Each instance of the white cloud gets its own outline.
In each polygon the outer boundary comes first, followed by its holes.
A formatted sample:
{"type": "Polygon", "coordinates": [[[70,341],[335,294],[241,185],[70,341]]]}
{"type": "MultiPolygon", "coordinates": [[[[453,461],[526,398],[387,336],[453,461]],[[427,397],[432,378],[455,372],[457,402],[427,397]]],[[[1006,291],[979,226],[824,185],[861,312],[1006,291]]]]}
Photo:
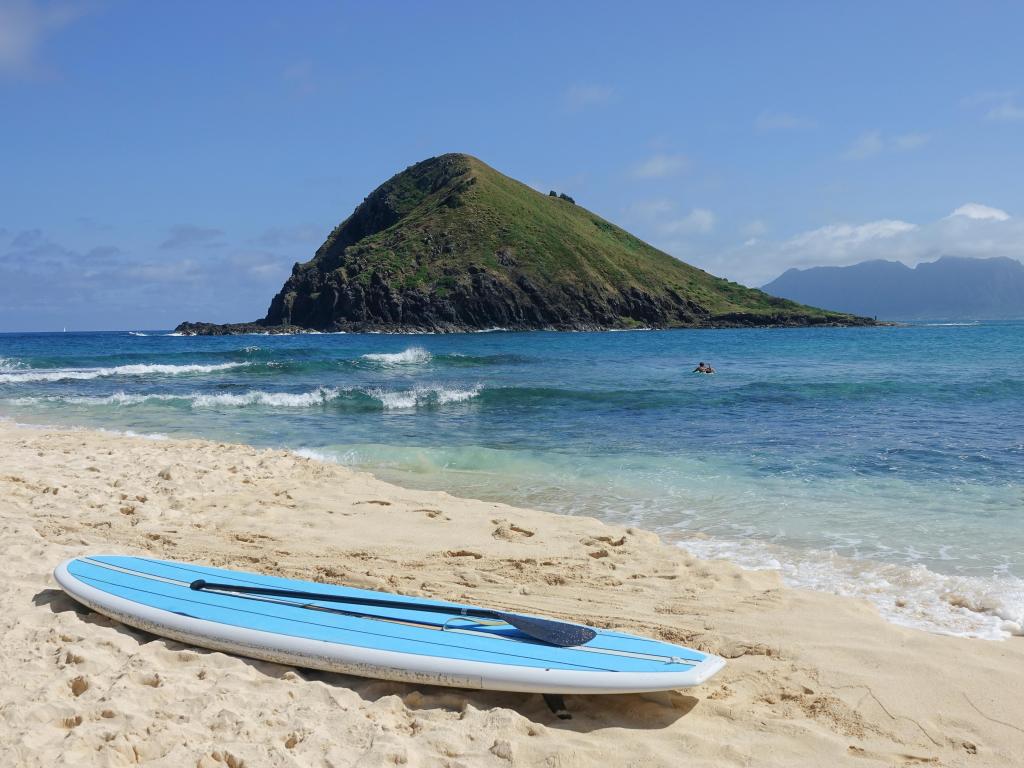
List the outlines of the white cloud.
{"type": "Polygon", "coordinates": [[[1017,218],[1000,209],[975,203],[966,203],[949,215],[926,223],[915,223],[897,219],[882,219],[858,223],[842,222],[832,223],[799,233],[783,240],[771,240],[750,235],[741,228],[735,233],[737,245],[726,247],[716,252],[704,248],[696,249],[685,239],[662,241],[660,247],[713,273],[753,286],[764,285],[791,267],[842,266],[875,259],[900,261],[910,266],[947,255],[982,258],[991,257],[1008,257],[1024,261],[1024,218],[1017,218]]]}
{"type": "Polygon", "coordinates": [[[884,219],[857,225],[843,224],[830,224],[798,235],[782,244],[785,248],[794,252],[817,251],[829,253],[834,259],[869,242],[891,238],[917,229],[916,225],[900,220],[884,219]]]}
{"type": "Polygon", "coordinates": [[[567,89],[564,96],[565,106],[572,111],[577,111],[590,107],[604,105],[611,101],[614,97],[615,93],[612,88],[600,85],[592,84],[588,85],[574,85],[567,89]]]}
{"type": "Polygon", "coordinates": [[[756,117],[754,125],[756,130],[760,132],[781,131],[796,131],[813,129],[817,127],[816,121],[786,112],[780,112],[764,111],[756,117]]]}
{"type": "Polygon", "coordinates": [[[712,211],[702,208],[693,208],[689,213],[677,218],[665,220],[660,226],[663,233],[667,235],[692,234],[708,234],[715,228],[716,218],[712,211]]]}
{"type": "Polygon", "coordinates": [[[1024,107],[1018,101],[1017,94],[1013,91],[988,91],[975,94],[962,100],[962,105],[968,107],[979,107],[983,109],[985,118],[994,121],[1004,121],[1009,122],[1024,121],[1024,107]]]}
{"type": "Polygon", "coordinates": [[[966,203],[953,211],[947,218],[951,218],[960,216],[975,220],[982,220],[1005,221],[1011,218],[1007,211],[977,203],[966,203]]]}
{"type": "Polygon", "coordinates": [[[849,159],[862,159],[877,155],[885,151],[910,151],[924,146],[930,139],[930,135],[923,133],[910,133],[887,137],[879,130],[872,130],[862,134],[844,151],[843,156],[849,159]]]}
{"type": "Polygon", "coordinates": [[[993,106],[986,115],[987,119],[999,121],[1024,121],[1024,108],[1012,101],[1009,101],[993,106]]]}
{"type": "Polygon", "coordinates": [[[894,137],[890,142],[890,145],[897,150],[907,151],[919,148],[925,145],[930,139],[930,135],[923,133],[909,133],[894,137]]]}
{"type": "Polygon", "coordinates": [[[768,225],[761,219],[755,219],[746,223],[741,230],[743,234],[756,238],[765,234],[768,230],[768,225]]]}
{"type": "Polygon", "coordinates": [[[53,3],[45,4],[28,0],[3,0],[0,4],[0,74],[17,75],[29,73],[35,67],[38,47],[47,36],[73,21],[83,13],[82,9],[66,3],[53,3]]]}
{"type": "Polygon", "coordinates": [[[684,155],[678,154],[658,153],[633,167],[633,175],[638,178],[648,179],[669,177],[685,171],[689,165],[689,159],[684,155]]]}
{"type": "Polygon", "coordinates": [[[694,207],[688,211],[680,210],[676,203],[665,198],[636,201],[626,209],[626,220],[633,222],[635,229],[656,246],[685,260],[699,242],[702,249],[707,243],[701,239],[716,230],[717,218],[713,211],[706,208],[694,207]]]}
{"type": "Polygon", "coordinates": [[[126,251],[109,242],[66,247],[41,230],[7,231],[0,229],[0,330],[20,330],[68,327],[93,328],[170,327],[184,319],[212,319],[225,322],[259,317],[265,312],[267,297],[280,287],[297,256],[293,249],[275,251],[230,245],[195,256],[147,248],[142,252],[126,251]],[[41,303],[36,298],[44,293],[53,300],[41,303]]]}
{"type": "Polygon", "coordinates": [[[877,130],[864,133],[855,140],[847,149],[843,155],[848,158],[860,159],[872,156],[881,152],[883,148],[883,143],[880,131],[877,130]]]}

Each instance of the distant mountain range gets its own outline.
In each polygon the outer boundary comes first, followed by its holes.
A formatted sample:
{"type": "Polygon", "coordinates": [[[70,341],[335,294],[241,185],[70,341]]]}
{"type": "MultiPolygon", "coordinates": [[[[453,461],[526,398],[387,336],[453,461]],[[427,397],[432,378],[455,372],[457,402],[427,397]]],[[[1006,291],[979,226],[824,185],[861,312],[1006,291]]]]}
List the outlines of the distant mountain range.
{"type": "Polygon", "coordinates": [[[806,269],[791,269],[763,287],[765,292],[802,303],[888,320],[943,319],[1003,319],[1024,317],[1024,264],[1011,258],[968,258],[947,256],[912,268],[899,262],[875,260],[844,267],[817,267],[806,269]]]}

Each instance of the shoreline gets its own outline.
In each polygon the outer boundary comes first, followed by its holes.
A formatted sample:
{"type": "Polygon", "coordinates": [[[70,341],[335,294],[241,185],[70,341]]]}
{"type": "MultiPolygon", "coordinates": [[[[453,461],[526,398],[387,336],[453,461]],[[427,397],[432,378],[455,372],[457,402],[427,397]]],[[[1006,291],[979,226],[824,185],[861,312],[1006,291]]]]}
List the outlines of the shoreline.
{"type": "Polygon", "coordinates": [[[886,765],[930,761],[945,765],[1008,765],[1024,747],[1024,705],[1014,691],[1024,685],[1024,647],[1018,639],[995,643],[931,634],[890,624],[864,601],[782,586],[777,573],[745,570],[723,560],[704,561],[644,530],[394,486],[369,475],[282,451],[197,440],[157,440],[82,429],[26,428],[0,421],[0,532],[12,576],[1,589],[5,648],[0,725],[4,741],[25,764],[127,765],[136,758],[206,766],[242,761],[247,765],[352,763],[354,754],[366,753],[368,764],[607,765],[609,755],[627,755],[638,764],[672,765],[683,752],[693,765],[886,765]],[[659,637],[729,657],[727,669],[703,687],[657,696],[569,697],[576,718],[563,725],[530,696],[439,689],[293,670],[157,640],[82,611],[57,590],[48,572],[64,557],[99,551],[131,552],[529,611],[659,637]]]}
{"type": "MultiPolygon", "coordinates": [[[[706,534],[700,531],[651,529],[632,521],[617,520],[598,515],[584,514],[607,524],[639,527],[658,535],[664,543],[679,547],[696,558],[711,561],[723,561],[747,571],[778,573],[784,586],[868,601],[884,619],[898,626],[944,635],[998,642],[1023,635],[1020,611],[1004,602],[1006,594],[1017,594],[1018,583],[1009,579],[998,584],[985,577],[944,572],[920,565],[853,557],[815,549],[802,549],[761,539],[738,539],[706,534]]],[[[307,447],[233,442],[229,444],[265,450],[282,450],[310,460],[369,474],[383,482],[414,492],[450,491],[447,486],[416,483],[414,478],[392,476],[373,465],[347,463],[336,454],[307,447]]],[[[218,438],[200,434],[172,435],[81,425],[21,422],[0,415],[0,422],[27,429],[87,431],[157,440],[206,440],[221,443],[218,438]]],[[[457,496],[482,503],[499,503],[517,507],[517,503],[498,494],[477,496],[455,492],[457,496]]],[[[546,509],[540,511],[573,517],[578,514],[546,509]]]]}

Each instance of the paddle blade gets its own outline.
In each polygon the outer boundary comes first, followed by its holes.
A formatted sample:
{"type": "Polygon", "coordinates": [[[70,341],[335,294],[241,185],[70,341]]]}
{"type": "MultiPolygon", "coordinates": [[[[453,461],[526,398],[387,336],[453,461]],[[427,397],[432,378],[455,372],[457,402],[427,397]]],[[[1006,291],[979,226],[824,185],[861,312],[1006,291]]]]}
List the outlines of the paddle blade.
{"type": "Polygon", "coordinates": [[[588,627],[548,619],[494,611],[494,615],[524,633],[534,638],[559,647],[569,647],[582,645],[596,637],[596,631],[588,627]]]}

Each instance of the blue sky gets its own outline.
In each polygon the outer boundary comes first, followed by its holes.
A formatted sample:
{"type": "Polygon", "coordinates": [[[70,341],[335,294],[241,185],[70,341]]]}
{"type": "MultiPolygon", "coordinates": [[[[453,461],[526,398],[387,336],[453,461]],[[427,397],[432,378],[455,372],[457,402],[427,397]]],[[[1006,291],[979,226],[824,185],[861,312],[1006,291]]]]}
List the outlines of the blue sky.
{"type": "Polygon", "coordinates": [[[239,321],[260,317],[294,262],[307,260],[322,240],[376,185],[413,162],[449,151],[465,151],[542,190],[554,188],[686,261],[750,285],[761,285],[791,266],[850,263],[867,258],[898,258],[911,264],[944,254],[1024,256],[1024,45],[1024,6],[1013,3],[540,3],[422,2],[370,3],[174,2],[0,0],[0,330],[163,328],[184,320],[239,321]]]}

